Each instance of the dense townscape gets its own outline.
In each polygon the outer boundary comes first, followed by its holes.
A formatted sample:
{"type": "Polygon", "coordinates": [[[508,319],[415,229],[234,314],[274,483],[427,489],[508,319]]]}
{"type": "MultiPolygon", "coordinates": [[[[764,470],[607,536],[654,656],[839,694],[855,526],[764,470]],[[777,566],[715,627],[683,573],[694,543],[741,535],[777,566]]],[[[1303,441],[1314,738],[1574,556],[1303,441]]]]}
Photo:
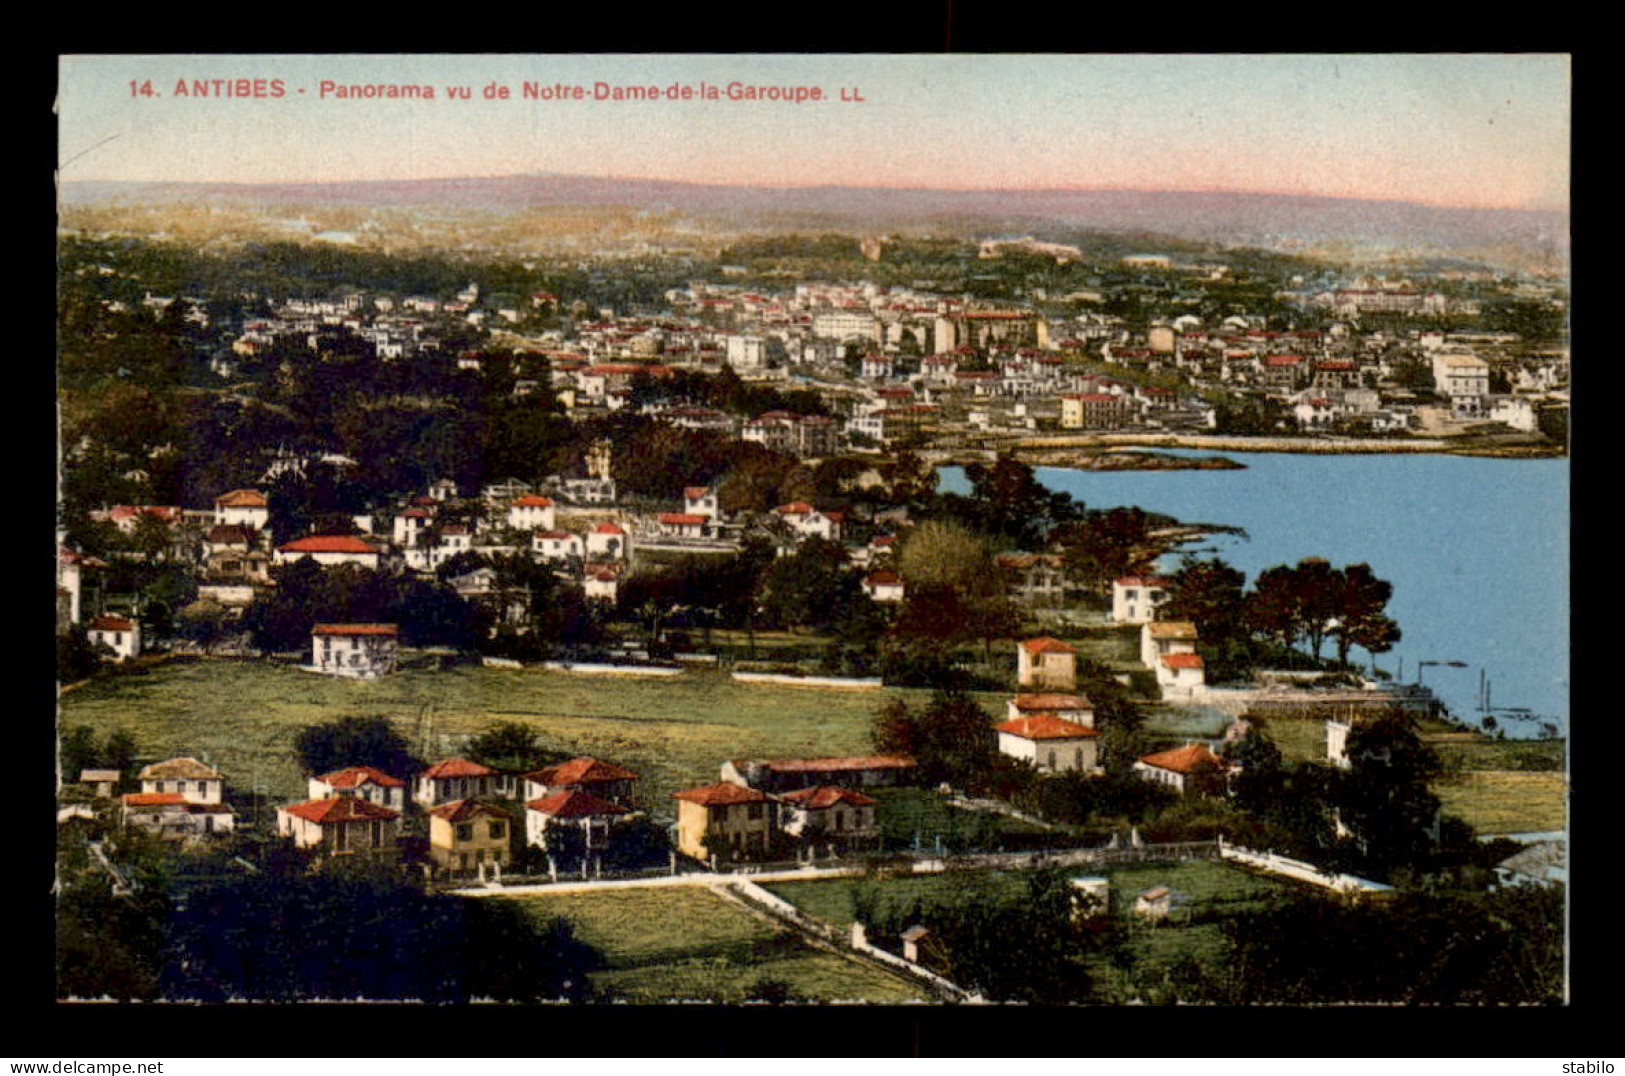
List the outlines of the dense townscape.
{"type": "Polygon", "coordinates": [[[68,230],[59,245],[61,494],[56,595],[61,712],[58,985],[62,997],[833,1000],[1554,1003],[1563,1000],[1563,820],[1490,825],[1440,798],[1464,773],[1559,777],[1561,740],[1505,738],[1493,714],[1451,715],[1425,687],[1377,669],[1402,636],[1379,565],[1306,558],[1247,577],[1215,556],[1179,552],[1225,524],[1087,504],[1039,483],[1035,462],[1090,468],[1239,467],[1226,458],[1157,454],[1155,446],[1559,455],[1566,451],[1569,372],[1564,289],[1546,279],[1463,265],[1417,265],[1386,275],[1254,251],[1094,249],[1021,237],[980,240],[798,235],[743,239],[722,250],[504,260],[375,254],[337,244],[255,244],[231,252],[68,230]],[[698,986],[682,954],[653,959],[586,908],[643,900],[627,914],[746,931],[698,986]],[[1435,942],[1376,968],[1361,953],[1405,932],[1435,942]],[[770,940],[825,962],[800,979],[770,940]],[[264,930],[270,920],[302,925],[297,943],[264,930]],[[264,957],[233,961],[223,937],[264,957]]]}

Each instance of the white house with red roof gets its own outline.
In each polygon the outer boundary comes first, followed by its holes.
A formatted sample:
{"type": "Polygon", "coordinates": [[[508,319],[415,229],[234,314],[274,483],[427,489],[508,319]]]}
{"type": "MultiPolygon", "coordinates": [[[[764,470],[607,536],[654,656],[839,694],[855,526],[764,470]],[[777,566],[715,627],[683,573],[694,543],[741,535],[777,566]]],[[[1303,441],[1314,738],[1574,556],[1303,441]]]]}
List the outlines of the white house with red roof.
{"type": "Polygon", "coordinates": [[[573,558],[581,559],[584,555],[585,546],[581,536],[568,531],[558,530],[537,530],[532,536],[531,550],[535,556],[545,561],[563,563],[573,558]]]}
{"type": "Polygon", "coordinates": [[[605,522],[597,525],[586,535],[585,546],[586,556],[589,560],[600,561],[615,561],[625,559],[629,554],[629,538],[625,529],[613,522],[605,522]]]}
{"type": "Polygon", "coordinates": [[[1112,586],[1112,622],[1119,624],[1143,624],[1156,619],[1156,612],[1169,598],[1169,580],[1162,576],[1126,576],[1114,580],[1112,586]]]}
{"type": "Polygon", "coordinates": [[[832,541],[839,541],[841,537],[841,526],[844,516],[839,512],[822,512],[804,502],[792,502],[773,509],[776,515],[799,537],[817,537],[832,541]]]}
{"type": "Polygon", "coordinates": [[[1049,716],[1076,723],[1092,729],[1095,725],[1095,717],[1091,702],[1087,696],[1070,693],[1029,693],[1016,695],[1007,702],[1007,719],[1012,720],[1024,717],[1049,716]]]}
{"type": "Polygon", "coordinates": [[[357,855],[387,857],[397,854],[401,815],[396,811],[361,798],[343,796],[289,805],[277,809],[277,832],[279,836],[291,839],[297,847],[314,850],[323,855],[357,855]]]}
{"type": "Polygon", "coordinates": [[[1157,682],[1165,694],[1191,694],[1205,685],[1204,662],[1197,652],[1198,634],[1195,624],[1188,621],[1152,622],[1141,625],[1141,661],[1155,672],[1157,682]]]}
{"type": "Polygon", "coordinates": [[[120,797],[120,824],[145,829],[164,839],[179,840],[230,833],[234,828],[234,816],[229,807],[219,803],[202,803],[191,800],[181,793],[171,792],[126,793],[120,797]]]}
{"type": "Polygon", "coordinates": [[[429,508],[421,506],[409,506],[396,513],[393,518],[392,539],[395,545],[404,549],[412,549],[418,546],[422,538],[428,531],[432,523],[434,514],[429,508]]]}
{"type": "Polygon", "coordinates": [[[123,661],[138,656],[141,652],[141,631],[139,622],[132,618],[108,614],[91,617],[85,626],[89,640],[93,646],[106,646],[114,650],[114,661],[123,661]]]}
{"type": "Polygon", "coordinates": [[[879,835],[876,800],[862,793],[837,786],[821,785],[791,791],[778,796],[778,828],[788,836],[810,843],[827,843],[847,847],[872,843],[879,835]]]}
{"type": "Polygon", "coordinates": [[[705,517],[714,521],[720,519],[720,510],[717,490],[713,487],[684,487],[684,514],[705,517]]]}
{"type": "Polygon", "coordinates": [[[354,796],[397,811],[405,811],[406,782],[370,766],[351,766],[326,774],[310,777],[308,784],[308,796],[312,801],[343,796],[354,796]]]}
{"type": "Polygon", "coordinates": [[[629,808],[581,788],[560,788],[541,796],[528,800],[526,804],[526,840],[529,845],[544,848],[548,846],[548,830],[563,826],[575,829],[582,835],[586,852],[598,852],[609,846],[612,827],[629,819],[634,814],[629,808]]]}
{"type": "Polygon", "coordinates": [[[510,504],[507,519],[509,528],[527,532],[539,530],[550,531],[555,529],[556,504],[551,498],[535,495],[528,495],[517,498],[510,504]]]}
{"type": "Polygon", "coordinates": [[[1146,780],[1165,785],[1182,794],[1188,791],[1194,791],[1203,778],[1221,779],[1228,768],[1228,764],[1203,744],[1189,742],[1182,747],[1141,756],[1133,766],[1134,772],[1146,780]]]}
{"type": "Polygon", "coordinates": [[[398,625],[377,623],[317,623],[312,628],[312,668],[317,672],[353,679],[374,679],[394,672],[399,639],[398,625]]]}
{"type": "Polygon", "coordinates": [[[1098,760],[1098,731],[1092,727],[1045,713],[1036,713],[1017,717],[996,725],[999,752],[1030,763],[1043,773],[1079,772],[1092,775],[1101,772],[1098,760]]]}
{"type": "Polygon", "coordinates": [[[275,552],[275,563],[279,565],[292,563],[308,557],[324,567],[342,564],[354,564],[374,571],[379,567],[380,554],[377,548],[360,538],[352,535],[313,535],[296,539],[278,547],[275,552]]]}
{"type": "Polygon", "coordinates": [[[269,522],[268,498],[263,492],[251,489],[241,489],[228,492],[214,499],[214,521],[216,525],[225,526],[235,525],[257,530],[265,528],[269,522]]]}
{"type": "Polygon", "coordinates": [[[557,792],[575,790],[586,791],[611,802],[630,807],[633,785],[639,776],[636,772],[605,761],[590,757],[579,757],[562,763],[546,767],[523,775],[524,789],[523,795],[526,800],[540,799],[557,792]]]}
{"type": "Polygon", "coordinates": [[[507,794],[510,783],[501,772],[464,758],[453,758],[437,762],[417,775],[413,796],[414,801],[425,808],[462,799],[499,797],[507,794]]]}
{"type": "Polygon", "coordinates": [[[588,564],[584,570],[582,581],[584,596],[589,599],[613,603],[618,600],[619,574],[619,566],[612,564],[588,564]]]}
{"type": "Polygon", "coordinates": [[[864,576],[861,585],[864,592],[871,600],[880,603],[901,603],[905,597],[905,583],[898,573],[885,569],[877,569],[864,576]]]}
{"type": "Polygon", "coordinates": [[[674,538],[692,538],[697,539],[705,537],[710,517],[685,513],[662,512],[658,514],[656,521],[660,536],[674,538]]]}
{"type": "Polygon", "coordinates": [[[177,757],[148,765],[141,770],[138,776],[145,794],[174,794],[182,796],[189,803],[215,805],[223,803],[223,776],[209,766],[192,757],[177,757]]]}
{"type": "Polygon", "coordinates": [[[1045,636],[1020,642],[1017,647],[1018,665],[1018,685],[1025,688],[1052,689],[1063,692],[1071,691],[1076,686],[1076,651],[1072,646],[1052,637],[1045,636]]]}

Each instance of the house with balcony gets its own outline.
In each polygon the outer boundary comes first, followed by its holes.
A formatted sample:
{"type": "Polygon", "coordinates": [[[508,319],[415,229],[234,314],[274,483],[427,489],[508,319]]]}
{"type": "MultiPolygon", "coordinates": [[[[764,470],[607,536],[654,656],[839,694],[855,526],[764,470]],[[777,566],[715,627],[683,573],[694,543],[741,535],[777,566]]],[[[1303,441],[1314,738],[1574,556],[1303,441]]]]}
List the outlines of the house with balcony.
{"type": "Polygon", "coordinates": [[[318,672],[343,678],[371,680],[390,674],[395,670],[399,636],[398,625],[375,623],[319,623],[312,626],[312,668],[318,672]]]}

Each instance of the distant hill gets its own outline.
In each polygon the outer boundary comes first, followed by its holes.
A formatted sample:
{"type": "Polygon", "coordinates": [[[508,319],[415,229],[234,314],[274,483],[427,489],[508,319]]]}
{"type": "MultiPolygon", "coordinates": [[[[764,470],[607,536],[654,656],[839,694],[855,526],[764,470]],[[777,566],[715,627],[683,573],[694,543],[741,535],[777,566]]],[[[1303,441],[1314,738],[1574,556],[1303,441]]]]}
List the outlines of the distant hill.
{"type": "Polygon", "coordinates": [[[141,183],[70,181],[60,186],[63,205],[141,205],[212,201],[267,205],[335,205],[472,209],[501,212],[541,207],[608,206],[677,211],[737,225],[783,226],[789,223],[875,231],[927,225],[1088,229],[1158,233],[1194,241],[1304,252],[1329,244],[1343,248],[1429,250],[1450,254],[1516,251],[1524,259],[1566,265],[1569,245],[1568,214],[1548,211],[1438,207],[1406,202],[1246,193],[1109,190],[951,190],[920,188],[800,187],[782,188],[541,174],[520,176],[302,184],[141,183]]]}

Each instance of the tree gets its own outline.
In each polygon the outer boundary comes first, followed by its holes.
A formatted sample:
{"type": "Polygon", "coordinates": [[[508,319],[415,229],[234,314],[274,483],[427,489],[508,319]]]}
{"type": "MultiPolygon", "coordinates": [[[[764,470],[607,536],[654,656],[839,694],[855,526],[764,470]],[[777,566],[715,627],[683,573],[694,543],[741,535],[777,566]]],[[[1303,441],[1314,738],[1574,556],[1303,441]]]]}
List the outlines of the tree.
{"type": "Polygon", "coordinates": [[[1124,575],[1141,572],[1149,568],[1156,552],[1149,544],[1150,522],[1145,512],[1137,507],[1121,507],[1102,511],[1090,511],[1082,521],[1061,528],[1057,534],[1069,573],[1086,586],[1101,587],[1124,575]]]}
{"type": "Polygon", "coordinates": [[[1384,611],[1393,591],[1392,583],[1377,579],[1368,564],[1360,563],[1344,567],[1333,583],[1333,598],[1331,608],[1333,624],[1329,630],[1335,642],[1339,665],[1347,665],[1349,648],[1358,645],[1373,655],[1390,650],[1401,638],[1400,628],[1384,611]]]}
{"type": "Polygon", "coordinates": [[[918,778],[924,784],[933,785],[944,782],[961,787],[974,787],[985,779],[996,753],[992,718],[966,693],[955,691],[938,691],[924,710],[913,712],[903,700],[893,700],[877,711],[871,729],[871,740],[878,752],[915,758],[918,778]]]}
{"type": "Polygon", "coordinates": [[[316,776],[349,766],[372,766],[394,776],[405,776],[422,768],[421,762],[412,755],[406,739],[397,732],[387,718],[348,716],[334,721],[307,727],[298,734],[294,745],[304,771],[316,776]]]}
{"type": "Polygon", "coordinates": [[[1187,557],[1168,581],[1167,599],[1159,614],[1162,619],[1194,622],[1203,641],[1222,643],[1232,640],[1242,633],[1241,615],[1245,575],[1219,558],[1196,559],[1187,557]]]}
{"type": "Polygon", "coordinates": [[[860,606],[871,603],[863,592],[860,578],[848,563],[845,549],[837,543],[814,537],[803,540],[791,556],[779,558],[762,574],[758,599],[762,610],[772,621],[790,627],[825,628],[849,620],[860,606]]]}
{"type": "Polygon", "coordinates": [[[1415,719],[1398,707],[1377,719],[1356,724],[1348,738],[1349,767],[1332,791],[1340,822],[1352,833],[1356,864],[1381,879],[1401,870],[1414,870],[1425,865],[1439,843],[1440,799],[1430,791],[1430,783],[1441,771],[1438,756],[1422,741],[1415,719]]]}
{"type": "Polygon", "coordinates": [[[194,602],[181,609],[178,615],[181,633],[185,637],[202,645],[206,654],[223,637],[230,618],[225,608],[219,602],[205,598],[194,602]]]}
{"type": "Polygon", "coordinates": [[[472,760],[495,769],[518,773],[530,772],[570,758],[568,754],[543,747],[538,741],[536,730],[521,723],[505,721],[491,724],[468,741],[464,750],[465,755],[472,760]]]}
{"type": "Polygon", "coordinates": [[[1081,514],[1082,506],[1074,503],[1070,495],[1049,490],[1035,479],[1033,468],[1007,453],[1001,453],[991,467],[978,463],[966,464],[965,472],[972,485],[971,512],[973,525],[985,534],[995,537],[1008,547],[1027,549],[1042,548],[1054,527],[1075,521],[1081,514]]]}

